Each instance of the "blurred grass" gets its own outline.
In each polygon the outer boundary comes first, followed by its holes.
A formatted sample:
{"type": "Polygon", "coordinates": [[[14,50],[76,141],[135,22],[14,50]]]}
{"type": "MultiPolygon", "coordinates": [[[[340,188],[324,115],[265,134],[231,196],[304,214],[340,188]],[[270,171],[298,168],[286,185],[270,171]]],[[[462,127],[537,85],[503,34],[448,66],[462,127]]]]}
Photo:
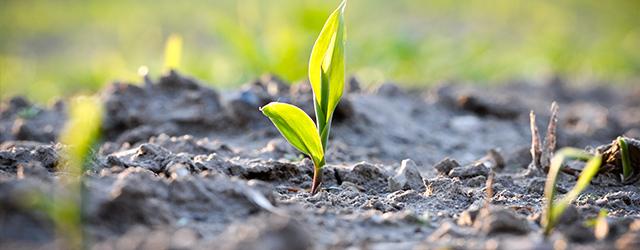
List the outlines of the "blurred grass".
{"type": "MultiPolygon", "coordinates": [[[[148,66],[152,76],[162,73],[164,42],[173,33],[183,36],[182,71],[219,87],[236,86],[263,73],[274,72],[291,81],[305,79],[307,62],[313,42],[329,13],[339,1],[313,0],[267,0],[170,1],[166,0],[118,1],[88,1],[0,0],[0,97],[21,94],[42,101],[79,92],[95,91],[111,80],[140,81],[136,73],[141,64],[148,66]]],[[[640,71],[640,1],[558,0],[523,1],[505,0],[486,1],[422,0],[351,0],[347,9],[347,73],[357,75],[364,83],[376,83],[387,80],[413,85],[429,84],[450,79],[480,83],[496,83],[516,78],[538,78],[557,73],[574,78],[612,82],[637,82],[640,71]]]]}

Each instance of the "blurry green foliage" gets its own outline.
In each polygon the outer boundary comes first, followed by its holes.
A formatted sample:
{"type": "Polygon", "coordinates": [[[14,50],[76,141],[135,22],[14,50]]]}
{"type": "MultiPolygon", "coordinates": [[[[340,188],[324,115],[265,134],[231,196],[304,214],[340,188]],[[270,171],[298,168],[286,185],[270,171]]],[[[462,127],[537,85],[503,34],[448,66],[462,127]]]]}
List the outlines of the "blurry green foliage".
{"type": "Polygon", "coordinates": [[[64,147],[62,151],[62,160],[58,165],[57,183],[62,185],[56,185],[51,193],[35,191],[23,197],[23,204],[25,208],[43,212],[51,219],[55,226],[55,234],[61,241],[56,241],[56,246],[61,249],[86,249],[86,241],[83,230],[83,214],[86,198],[83,182],[83,174],[87,169],[94,145],[99,139],[103,112],[100,100],[94,96],[88,97],[80,96],[72,99],[69,108],[69,118],[60,136],[60,141],[64,147]]]}
{"type": "MultiPolygon", "coordinates": [[[[85,1],[3,0],[0,9],[0,97],[19,93],[43,101],[58,95],[67,95],[80,91],[93,91],[112,80],[140,81],[136,72],[140,65],[148,66],[153,76],[162,72],[164,43],[171,33],[182,34],[184,44],[180,69],[217,86],[235,86],[266,72],[274,72],[291,81],[306,79],[307,56],[325,14],[331,10],[337,1],[313,0],[266,0],[172,1],[165,0],[121,1],[85,1]]],[[[640,70],[640,1],[554,0],[527,1],[497,0],[489,2],[479,0],[464,1],[444,0],[353,0],[350,4],[352,8],[346,18],[349,25],[347,56],[348,72],[355,74],[365,83],[377,83],[387,79],[413,85],[431,84],[441,80],[455,79],[480,83],[495,83],[515,78],[538,78],[557,73],[584,80],[637,81],[640,70]]]]}

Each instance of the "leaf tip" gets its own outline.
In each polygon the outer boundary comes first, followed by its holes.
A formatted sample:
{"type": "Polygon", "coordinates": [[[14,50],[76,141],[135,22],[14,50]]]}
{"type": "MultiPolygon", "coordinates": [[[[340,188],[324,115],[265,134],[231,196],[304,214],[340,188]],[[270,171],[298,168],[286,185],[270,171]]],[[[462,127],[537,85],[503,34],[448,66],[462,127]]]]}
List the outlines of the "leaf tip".
{"type": "Polygon", "coordinates": [[[342,14],[343,13],[344,13],[346,7],[347,1],[348,0],[343,0],[339,6],[338,8],[342,14]]]}

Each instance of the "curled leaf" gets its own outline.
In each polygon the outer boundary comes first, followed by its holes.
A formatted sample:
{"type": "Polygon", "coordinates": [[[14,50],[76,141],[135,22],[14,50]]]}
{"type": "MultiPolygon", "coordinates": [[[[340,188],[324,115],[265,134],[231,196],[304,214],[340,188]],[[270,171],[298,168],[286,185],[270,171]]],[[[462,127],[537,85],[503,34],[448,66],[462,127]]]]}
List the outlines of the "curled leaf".
{"type": "Polygon", "coordinates": [[[330,126],[332,115],[343,94],[344,86],[345,65],[344,50],[344,35],[345,31],[344,22],[344,11],[347,1],[343,1],[337,9],[330,15],[320,33],[313,47],[309,64],[309,78],[314,94],[316,117],[318,124],[318,129],[322,134],[322,138],[323,146],[326,146],[326,139],[328,136],[328,127],[330,126]]]}

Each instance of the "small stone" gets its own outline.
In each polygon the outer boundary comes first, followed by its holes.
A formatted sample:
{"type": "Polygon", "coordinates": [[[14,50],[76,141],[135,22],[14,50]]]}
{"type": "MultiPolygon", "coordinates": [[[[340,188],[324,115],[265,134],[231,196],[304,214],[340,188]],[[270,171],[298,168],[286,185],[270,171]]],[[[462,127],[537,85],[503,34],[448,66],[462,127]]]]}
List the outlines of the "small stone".
{"type": "Polygon", "coordinates": [[[172,165],[167,168],[167,172],[168,172],[170,177],[174,179],[187,176],[190,174],[189,167],[186,165],[181,163],[177,163],[172,165]]]}
{"type": "Polygon", "coordinates": [[[470,208],[462,212],[459,216],[457,220],[457,224],[460,226],[472,226],[477,218],[480,211],[481,210],[475,207],[470,207],[470,208]]]}
{"type": "Polygon", "coordinates": [[[404,91],[397,85],[393,83],[387,82],[388,83],[384,83],[376,88],[374,91],[377,95],[393,97],[394,96],[399,96],[404,95],[404,91]]]}
{"type": "Polygon", "coordinates": [[[591,242],[596,239],[593,231],[585,226],[581,223],[574,223],[570,225],[559,229],[563,233],[566,238],[572,242],[585,243],[591,242]]]}
{"type": "Polygon", "coordinates": [[[446,158],[441,161],[437,163],[434,167],[437,171],[439,174],[446,175],[454,168],[460,167],[460,164],[456,161],[454,159],[446,158]]]}
{"type": "Polygon", "coordinates": [[[487,178],[484,176],[480,175],[478,176],[472,177],[465,181],[465,184],[470,187],[482,187],[486,185],[487,178]]]}
{"type": "Polygon", "coordinates": [[[449,176],[452,177],[467,178],[471,178],[477,176],[488,176],[489,172],[489,168],[484,165],[485,164],[480,163],[478,164],[474,164],[461,167],[454,168],[449,172],[449,176]]]}
{"type": "Polygon", "coordinates": [[[558,220],[558,225],[570,225],[582,220],[582,218],[579,213],[579,212],[575,206],[571,205],[568,205],[558,220]]]}
{"type": "Polygon", "coordinates": [[[481,232],[487,235],[502,233],[522,235],[527,234],[530,230],[528,223],[525,219],[521,218],[510,211],[506,209],[498,208],[490,208],[488,209],[482,209],[479,214],[474,224],[474,227],[481,232]]]}
{"type": "Polygon", "coordinates": [[[409,159],[402,160],[401,166],[396,172],[395,176],[389,178],[388,183],[390,191],[407,190],[411,189],[422,192],[426,191],[423,179],[419,172],[419,171],[415,162],[409,159]]]}
{"type": "Polygon", "coordinates": [[[369,192],[379,192],[383,191],[388,188],[388,180],[389,176],[384,170],[377,166],[366,162],[361,162],[355,164],[350,170],[341,175],[342,181],[346,181],[351,182],[362,187],[369,192]]]}
{"type": "Polygon", "coordinates": [[[532,179],[531,177],[527,188],[527,192],[533,194],[533,193],[541,195],[544,193],[544,188],[546,180],[546,179],[539,177],[533,177],[532,179]]]}

